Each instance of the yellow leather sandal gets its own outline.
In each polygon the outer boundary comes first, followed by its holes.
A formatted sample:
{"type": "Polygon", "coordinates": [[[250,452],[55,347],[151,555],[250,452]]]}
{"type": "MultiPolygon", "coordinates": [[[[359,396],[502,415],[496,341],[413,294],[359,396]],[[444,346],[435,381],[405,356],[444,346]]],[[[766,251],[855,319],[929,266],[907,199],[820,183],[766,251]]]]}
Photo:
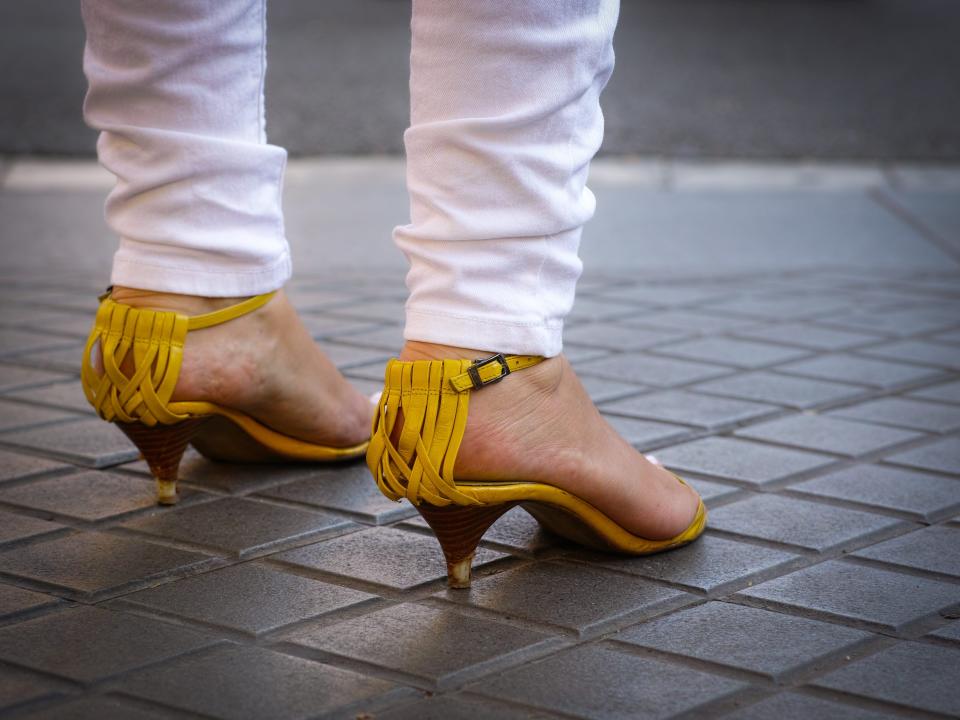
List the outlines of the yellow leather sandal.
{"type": "Polygon", "coordinates": [[[698,538],[706,524],[706,510],[701,500],[692,523],[676,537],[656,541],[633,535],[585,500],[554,486],[536,482],[458,481],[452,477],[457,455],[465,431],[470,393],[544,360],[540,357],[498,354],[482,360],[389,361],[385,373],[385,385],[373,425],[373,433],[367,453],[367,463],[382,493],[393,500],[405,498],[411,501],[437,536],[447,562],[449,587],[469,588],[473,555],[484,533],[501,515],[518,504],[549,530],[588,547],[635,555],[651,554],[682,546],[698,538]],[[396,424],[402,413],[402,425],[395,443],[391,438],[396,424]]]}
{"type": "Polygon", "coordinates": [[[176,312],[135,308],[112,300],[108,291],[100,297],[101,302],[85,350],[81,370],[81,382],[87,399],[102,419],[115,423],[134,443],[148,464],[157,484],[157,499],[160,504],[177,503],[178,468],[185,449],[192,442],[205,454],[220,458],[227,454],[222,448],[235,446],[240,439],[240,453],[231,453],[232,458],[293,460],[298,461],[335,461],[361,457],[367,449],[367,441],[347,448],[317,445],[279,433],[241,412],[205,401],[170,401],[179,376],[186,333],[221,324],[254,311],[269,302],[275,292],[253,297],[235,305],[210,313],[189,317],[176,312]],[[125,361],[132,372],[128,375],[121,368],[125,361]],[[99,356],[103,369],[95,366],[99,356]],[[250,450],[251,441],[257,452],[250,450]]]}

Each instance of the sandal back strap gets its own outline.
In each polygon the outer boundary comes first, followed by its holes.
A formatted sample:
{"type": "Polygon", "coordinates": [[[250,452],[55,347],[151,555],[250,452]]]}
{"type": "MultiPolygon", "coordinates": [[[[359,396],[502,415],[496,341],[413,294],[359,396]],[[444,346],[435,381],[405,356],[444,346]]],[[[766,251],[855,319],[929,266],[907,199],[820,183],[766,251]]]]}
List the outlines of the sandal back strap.
{"type": "Polygon", "coordinates": [[[452,474],[466,427],[470,392],[501,380],[511,372],[542,363],[543,357],[498,354],[478,361],[448,359],[405,362],[393,359],[388,362],[385,372],[385,383],[373,424],[373,433],[367,453],[367,463],[382,493],[393,500],[405,498],[415,505],[423,503],[438,507],[454,504],[461,506],[482,504],[468,487],[458,487],[452,474]],[[402,428],[396,438],[392,437],[402,410],[402,428]]]}
{"type": "Polygon", "coordinates": [[[81,383],[87,399],[101,418],[109,421],[129,423],[137,422],[150,426],[159,424],[168,425],[185,420],[191,416],[170,410],[170,399],[176,386],[182,364],[184,343],[188,331],[215,326],[249,313],[266,304],[276,293],[272,292],[253,297],[235,305],[211,313],[189,317],[176,312],[134,308],[103,296],[85,348],[81,369],[81,383]],[[102,364],[102,371],[94,366],[97,350],[102,364]],[[121,369],[125,362],[132,370],[129,375],[121,369]]]}

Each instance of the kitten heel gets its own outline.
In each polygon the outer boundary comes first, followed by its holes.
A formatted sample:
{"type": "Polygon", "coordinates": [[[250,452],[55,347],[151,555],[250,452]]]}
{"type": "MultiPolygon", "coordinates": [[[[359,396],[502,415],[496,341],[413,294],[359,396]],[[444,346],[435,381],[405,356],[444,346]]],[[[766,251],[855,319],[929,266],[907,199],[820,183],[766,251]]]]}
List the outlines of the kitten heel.
{"type": "Polygon", "coordinates": [[[208,418],[192,418],[170,425],[159,425],[150,426],[140,423],[116,423],[138,449],[147,463],[156,482],[158,504],[175,505],[179,499],[177,489],[179,465],[188,444],[208,418]]]}

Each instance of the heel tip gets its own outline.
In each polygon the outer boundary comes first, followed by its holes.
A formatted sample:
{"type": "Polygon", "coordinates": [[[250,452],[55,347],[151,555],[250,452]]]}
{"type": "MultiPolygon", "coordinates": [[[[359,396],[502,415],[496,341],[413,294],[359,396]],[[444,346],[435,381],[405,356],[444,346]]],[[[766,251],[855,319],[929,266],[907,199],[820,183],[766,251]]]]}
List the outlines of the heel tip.
{"type": "Polygon", "coordinates": [[[177,490],[177,481],[170,481],[156,480],[157,498],[157,503],[161,505],[173,505],[178,503],[179,497],[177,490]]]}
{"type": "Polygon", "coordinates": [[[457,562],[453,563],[448,562],[448,587],[452,589],[467,589],[471,587],[472,573],[472,564],[474,553],[470,553],[469,556],[457,562]]]}

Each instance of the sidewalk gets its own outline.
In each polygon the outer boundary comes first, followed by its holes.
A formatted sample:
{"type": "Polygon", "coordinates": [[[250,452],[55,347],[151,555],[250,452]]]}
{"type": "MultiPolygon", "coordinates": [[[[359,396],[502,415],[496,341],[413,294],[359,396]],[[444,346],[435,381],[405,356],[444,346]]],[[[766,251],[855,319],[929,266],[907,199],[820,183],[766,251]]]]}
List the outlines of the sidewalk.
{"type": "MultiPolygon", "coordinates": [[[[623,558],[587,552],[547,536],[520,510],[510,511],[486,537],[471,591],[447,591],[439,548],[411,507],[382,499],[362,464],[329,469],[308,466],[242,467],[210,463],[194,454],[184,463],[184,500],[173,509],[156,509],[146,468],[121,433],[91,416],[75,377],[96,294],[103,288],[113,242],[100,219],[108,180],[94,164],[23,161],[0,166],[0,245],[3,255],[0,321],[0,716],[21,718],[669,718],[951,717],[960,714],[960,244],[960,169],[944,168],[606,161],[592,172],[600,209],[583,242],[586,271],[566,335],[566,351],[606,416],[630,441],[688,478],[710,505],[709,530],[695,545],[659,557],[623,558]]],[[[375,159],[293,161],[287,187],[288,228],[298,269],[289,291],[318,340],[364,393],[377,390],[383,363],[401,343],[404,261],[389,243],[389,229],[407,215],[401,162],[375,159]]]]}

